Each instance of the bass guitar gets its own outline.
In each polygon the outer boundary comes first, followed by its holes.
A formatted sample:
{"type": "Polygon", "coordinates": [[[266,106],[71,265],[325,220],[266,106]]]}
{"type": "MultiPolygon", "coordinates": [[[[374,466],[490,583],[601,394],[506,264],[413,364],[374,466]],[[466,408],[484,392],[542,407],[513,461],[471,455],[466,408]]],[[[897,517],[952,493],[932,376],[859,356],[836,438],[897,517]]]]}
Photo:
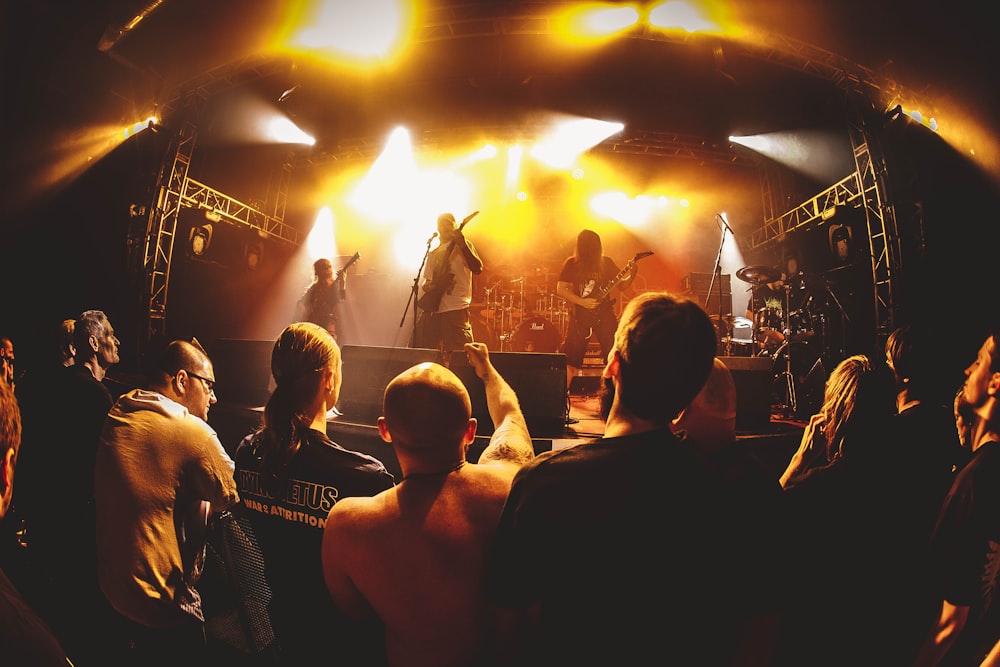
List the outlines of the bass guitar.
{"type": "Polygon", "coordinates": [[[577,305],[575,319],[578,332],[587,340],[593,335],[595,327],[609,317],[614,317],[613,305],[617,299],[609,299],[608,297],[612,289],[627,276],[639,260],[652,255],[653,251],[644,251],[635,254],[624,266],[619,273],[601,287],[597,292],[590,295],[591,298],[597,299],[599,303],[597,307],[591,310],[577,305]]]}

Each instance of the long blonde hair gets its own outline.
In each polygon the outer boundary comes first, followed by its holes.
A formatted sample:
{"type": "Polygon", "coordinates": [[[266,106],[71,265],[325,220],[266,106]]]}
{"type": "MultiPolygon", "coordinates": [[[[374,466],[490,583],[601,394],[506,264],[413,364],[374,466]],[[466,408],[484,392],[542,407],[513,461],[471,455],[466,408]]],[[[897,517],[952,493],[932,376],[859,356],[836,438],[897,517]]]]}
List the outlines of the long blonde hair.
{"type": "Polygon", "coordinates": [[[826,382],[823,405],[819,408],[824,420],[824,434],[827,445],[827,456],[830,461],[842,455],[845,441],[852,433],[864,434],[864,430],[876,420],[891,415],[894,411],[895,392],[891,373],[887,366],[874,363],[869,356],[857,354],[843,359],[832,371],[826,382]]]}

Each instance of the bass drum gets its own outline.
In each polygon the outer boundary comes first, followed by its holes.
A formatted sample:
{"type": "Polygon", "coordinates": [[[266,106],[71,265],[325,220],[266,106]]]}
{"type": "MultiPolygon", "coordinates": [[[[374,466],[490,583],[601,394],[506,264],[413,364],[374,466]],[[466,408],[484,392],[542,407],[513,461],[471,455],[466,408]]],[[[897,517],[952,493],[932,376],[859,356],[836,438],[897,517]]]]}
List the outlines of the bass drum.
{"type": "Polygon", "coordinates": [[[515,331],[511,340],[512,351],[521,352],[555,353],[559,351],[562,341],[561,335],[557,327],[548,320],[540,317],[535,317],[524,320],[515,331]]]}
{"type": "Polygon", "coordinates": [[[483,317],[470,311],[470,319],[474,341],[484,343],[489,351],[500,351],[500,340],[493,328],[483,317]]]}

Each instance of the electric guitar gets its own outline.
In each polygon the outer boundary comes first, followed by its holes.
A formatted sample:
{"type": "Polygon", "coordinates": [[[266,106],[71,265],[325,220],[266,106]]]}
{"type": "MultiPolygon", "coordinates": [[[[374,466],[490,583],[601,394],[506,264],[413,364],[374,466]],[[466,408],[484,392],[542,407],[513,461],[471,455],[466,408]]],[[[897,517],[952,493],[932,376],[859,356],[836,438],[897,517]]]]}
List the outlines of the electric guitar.
{"type": "MultiPolygon", "coordinates": [[[[448,260],[457,240],[453,238],[440,260],[440,264],[436,267],[434,273],[424,287],[424,292],[417,301],[417,306],[421,309],[430,313],[436,312],[442,298],[455,284],[456,276],[450,270],[448,260]]],[[[478,210],[465,217],[457,228],[457,232],[461,233],[467,223],[479,214],[478,210]]]]}
{"type": "Polygon", "coordinates": [[[337,304],[345,298],[346,282],[340,282],[345,278],[347,270],[360,259],[360,253],[356,252],[334,275],[334,280],[330,287],[317,281],[309,286],[299,300],[296,307],[297,316],[300,320],[313,322],[333,332],[335,325],[337,304]]]}
{"type": "Polygon", "coordinates": [[[443,295],[454,286],[456,277],[450,270],[447,259],[451,251],[450,246],[441,259],[441,263],[435,267],[434,273],[424,286],[422,294],[417,302],[419,308],[429,313],[436,313],[443,295]]]}
{"type": "Polygon", "coordinates": [[[576,307],[575,319],[578,332],[588,340],[593,334],[594,328],[608,317],[614,317],[613,305],[616,300],[607,298],[611,291],[632,269],[640,259],[652,255],[653,251],[644,251],[635,254],[625,265],[618,274],[606,283],[596,292],[588,296],[599,301],[598,306],[592,310],[580,306],[576,307]]]}
{"type": "Polygon", "coordinates": [[[339,279],[342,275],[346,274],[347,270],[355,263],[360,259],[360,252],[356,252],[337,273],[334,279],[339,279]]]}

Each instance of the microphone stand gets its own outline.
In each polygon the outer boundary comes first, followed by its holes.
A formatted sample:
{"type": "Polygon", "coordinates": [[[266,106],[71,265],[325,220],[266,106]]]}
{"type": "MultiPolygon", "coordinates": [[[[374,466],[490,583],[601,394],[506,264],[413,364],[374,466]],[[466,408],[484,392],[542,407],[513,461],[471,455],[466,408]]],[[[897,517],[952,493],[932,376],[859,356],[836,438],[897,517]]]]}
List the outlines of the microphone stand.
{"type": "Polygon", "coordinates": [[[420,278],[428,258],[432,241],[439,235],[435,232],[427,241],[426,249],[411,288],[408,301],[404,309],[399,328],[403,327],[406,317],[409,312],[411,303],[413,307],[413,321],[410,345],[411,348],[416,347],[418,307],[417,302],[417,296],[420,278]]]}
{"type": "Polygon", "coordinates": [[[835,293],[831,288],[830,282],[824,279],[824,286],[826,291],[830,296],[840,313],[840,349],[837,350],[838,356],[838,361],[846,357],[846,345],[847,327],[851,322],[847,312],[835,293]]]}
{"type": "MultiPolygon", "coordinates": [[[[728,226],[723,219],[723,224],[719,247],[711,280],[706,294],[705,309],[708,310],[712,290],[715,285],[717,276],[719,278],[718,282],[719,290],[718,319],[717,330],[720,336],[719,340],[721,349],[723,327],[723,287],[721,279],[721,258],[724,246],[728,226]]],[[[724,351],[728,355],[729,349],[724,351]]],[[[720,348],[719,353],[723,352],[720,348]]],[[[732,344],[730,339],[729,344],[732,344]]]]}

